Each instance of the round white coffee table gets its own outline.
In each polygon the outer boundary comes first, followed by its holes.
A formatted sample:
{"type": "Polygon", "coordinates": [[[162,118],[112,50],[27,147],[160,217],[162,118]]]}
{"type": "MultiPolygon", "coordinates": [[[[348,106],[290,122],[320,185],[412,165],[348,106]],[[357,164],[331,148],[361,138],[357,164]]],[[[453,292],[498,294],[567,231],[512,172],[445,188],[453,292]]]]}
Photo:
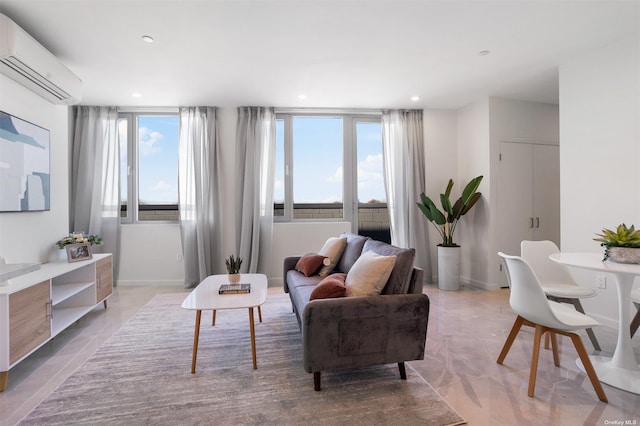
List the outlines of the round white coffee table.
{"type": "MultiPolygon", "coordinates": [[[[640,395],[640,368],[634,354],[632,346],[629,325],[631,320],[630,309],[630,295],[635,277],[640,275],[640,265],[634,264],[624,264],[601,260],[604,255],[596,253],[557,253],[549,256],[551,260],[568,266],[614,274],[617,288],[619,309],[619,322],[617,344],[612,357],[598,356],[589,356],[601,382],[640,395]]],[[[584,371],[582,364],[577,361],[578,367],[584,371]]]]}
{"type": "Polygon", "coordinates": [[[261,322],[262,320],[260,306],[265,302],[267,294],[267,277],[263,274],[241,274],[240,283],[250,284],[251,289],[249,293],[239,294],[219,294],[220,286],[229,282],[226,274],[208,276],[196,287],[182,303],[182,308],[196,310],[196,321],[195,326],[191,373],[195,373],[200,326],[202,310],[213,310],[212,325],[215,325],[215,314],[217,310],[248,308],[253,360],[253,368],[257,369],[254,317],[253,307],[258,307],[261,322]]]}

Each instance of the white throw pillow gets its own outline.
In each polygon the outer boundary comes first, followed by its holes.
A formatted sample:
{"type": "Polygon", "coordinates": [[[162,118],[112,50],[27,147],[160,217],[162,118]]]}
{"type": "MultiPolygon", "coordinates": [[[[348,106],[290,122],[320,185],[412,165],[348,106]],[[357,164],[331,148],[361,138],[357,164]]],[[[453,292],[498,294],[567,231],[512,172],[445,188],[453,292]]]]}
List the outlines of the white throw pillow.
{"type": "Polygon", "coordinates": [[[329,275],[333,271],[346,247],[347,239],[346,237],[330,237],[325,243],[319,252],[319,254],[329,258],[329,263],[324,265],[317,274],[320,276],[325,277],[329,275]]]}
{"type": "Polygon", "coordinates": [[[356,261],[348,272],[345,283],[347,289],[346,296],[364,296],[379,295],[386,284],[395,264],[396,256],[385,256],[377,254],[372,251],[366,251],[356,261]]]}

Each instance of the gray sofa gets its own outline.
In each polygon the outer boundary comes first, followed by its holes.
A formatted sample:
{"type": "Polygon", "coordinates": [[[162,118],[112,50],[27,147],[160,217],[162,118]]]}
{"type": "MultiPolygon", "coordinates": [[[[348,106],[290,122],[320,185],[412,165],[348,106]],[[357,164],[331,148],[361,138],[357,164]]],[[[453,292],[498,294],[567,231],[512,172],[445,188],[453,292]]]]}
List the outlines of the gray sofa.
{"type": "Polygon", "coordinates": [[[289,294],[294,312],[302,332],[304,370],[313,374],[315,391],[321,390],[321,372],[341,369],[362,367],[381,364],[398,363],[401,379],[406,380],[404,361],[423,359],[424,355],[429,308],[429,299],[423,292],[423,270],[413,266],[415,249],[402,249],[379,241],[353,234],[343,234],[347,239],[347,245],[334,272],[348,273],[360,254],[369,250],[382,255],[396,255],[395,265],[381,295],[309,300],[310,294],[323,277],[305,275],[294,269],[301,256],[285,257],[283,275],[285,292],[289,294]]]}

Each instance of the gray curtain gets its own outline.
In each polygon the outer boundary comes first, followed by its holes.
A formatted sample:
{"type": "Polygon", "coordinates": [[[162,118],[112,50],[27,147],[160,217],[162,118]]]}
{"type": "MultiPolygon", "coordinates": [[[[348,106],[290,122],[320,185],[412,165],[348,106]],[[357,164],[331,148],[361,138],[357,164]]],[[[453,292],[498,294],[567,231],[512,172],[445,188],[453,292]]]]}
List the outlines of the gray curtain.
{"type": "Polygon", "coordinates": [[[116,283],[119,263],[120,215],[120,156],[117,126],[117,109],[113,107],[77,106],[73,108],[70,201],[70,232],[82,232],[101,235],[105,245],[92,247],[95,252],[112,253],[114,279],[116,283]]]}
{"type": "Polygon", "coordinates": [[[239,107],[238,111],[236,151],[236,185],[237,190],[236,203],[236,210],[239,220],[236,227],[236,239],[239,256],[243,258],[241,272],[255,273],[269,265],[273,227],[273,188],[275,177],[275,113],[273,108],[257,107],[239,107]]]}
{"type": "Polygon", "coordinates": [[[425,188],[424,143],[422,110],[394,110],[392,111],[383,111],[382,117],[383,137],[383,157],[385,184],[390,221],[392,244],[401,247],[413,247],[416,251],[416,257],[415,264],[425,270],[425,277],[431,277],[431,267],[427,220],[423,216],[416,204],[425,188]]]}
{"type": "Polygon", "coordinates": [[[178,179],[180,224],[186,288],[193,288],[207,276],[222,272],[220,267],[222,258],[221,247],[221,170],[217,118],[217,109],[213,107],[190,107],[181,109],[180,118],[179,161],[179,175],[178,179]]]}

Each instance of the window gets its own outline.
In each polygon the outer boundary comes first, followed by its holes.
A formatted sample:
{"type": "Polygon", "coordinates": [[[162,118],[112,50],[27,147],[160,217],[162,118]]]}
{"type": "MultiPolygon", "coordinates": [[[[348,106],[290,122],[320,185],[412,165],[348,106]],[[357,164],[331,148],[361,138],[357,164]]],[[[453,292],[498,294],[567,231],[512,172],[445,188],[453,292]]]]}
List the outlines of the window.
{"type": "Polygon", "coordinates": [[[358,116],[346,114],[330,115],[292,114],[278,113],[276,123],[276,179],[274,189],[274,218],[278,221],[305,220],[346,220],[352,222],[354,231],[388,240],[389,225],[383,176],[381,120],[379,116],[358,116]]]}
{"type": "Polygon", "coordinates": [[[120,113],[118,122],[121,156],[121,215],[123,222],[174,221],[178,219],[178,161],[179,117],[177,113],[120,113]]]}

